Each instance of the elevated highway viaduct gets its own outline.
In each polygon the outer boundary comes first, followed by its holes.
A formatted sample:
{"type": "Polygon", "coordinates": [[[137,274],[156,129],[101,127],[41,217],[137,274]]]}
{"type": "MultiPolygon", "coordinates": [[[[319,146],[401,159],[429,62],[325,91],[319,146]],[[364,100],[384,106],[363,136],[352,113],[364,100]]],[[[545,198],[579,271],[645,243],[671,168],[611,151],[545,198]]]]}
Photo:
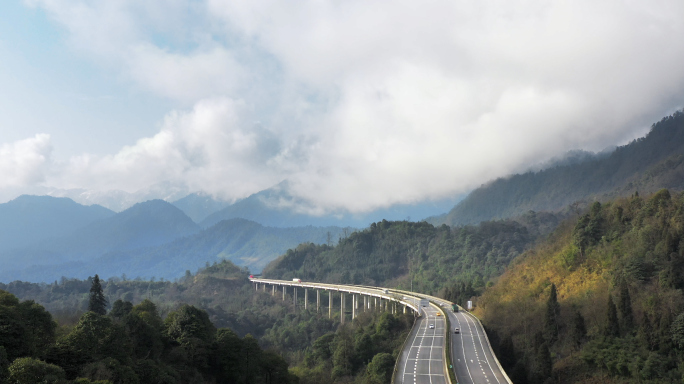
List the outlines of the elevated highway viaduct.
{"type": "Polygon", "coordinates": [[[361,312],[375,310],[406,313],[410,311],[415,315],[414,325],[396,362],[393,383],[460,384],[467,383],[490,384],[512,384],[493,353],[489,341],[482,325],[476,317],[462,309],[456,312],[451,311],[453,303],[439,298],[414,292],[378,287],[320,283],[296,280],[292,281],[251,278],[256,290],[267,292],[275,296],[282,294],[283,301],[290,293],[296,308],[298,295],[303,294],[305,310],[312,305],[309,292],[316,295],[315,305],[317,312],[326,314],[332,319],[334,303],[339,302],[340,322],[353,321],[361,312]],[[321,295],[327,296],[327,309],[322,304],[321,295]],[[445,346],[450,343],[450,355],[447,359],[445,346]],[[448,375],[451,369],[456,382],[448,375]],[[446,315],[451,329],[447,329],[446,315]],[[454,328],[459,328],[459,333],[454,333],[454,328]]]}

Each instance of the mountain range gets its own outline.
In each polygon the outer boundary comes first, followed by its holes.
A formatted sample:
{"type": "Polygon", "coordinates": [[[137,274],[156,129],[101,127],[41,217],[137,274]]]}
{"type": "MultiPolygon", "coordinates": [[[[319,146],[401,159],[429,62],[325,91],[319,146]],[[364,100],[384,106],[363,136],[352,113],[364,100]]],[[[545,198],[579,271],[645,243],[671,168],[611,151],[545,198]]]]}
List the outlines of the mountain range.
{"type": "Polygon", "coordinates": [[[153,200],[136,204],[123,212],[115,213],[99,206],[83,206],[68,199],[45,196],[22,196],[0,206],[0,221],[7,231],[3,233],[5,242],[0,254],[0,281],[23,279],[30,281],[51,281],[63,277],[86,277],[97,273],[104,277],[124,274],[163,277],[169,279],[180,276],[186,269],[194,269],[206,263],[228,259],[256,271],[289,248],[304,242],[331,243],[351,232],[350,228],[329,227],[270,228],[244,219],[225,220],[203,229],[177,207],[163,200],[153,200]]]}

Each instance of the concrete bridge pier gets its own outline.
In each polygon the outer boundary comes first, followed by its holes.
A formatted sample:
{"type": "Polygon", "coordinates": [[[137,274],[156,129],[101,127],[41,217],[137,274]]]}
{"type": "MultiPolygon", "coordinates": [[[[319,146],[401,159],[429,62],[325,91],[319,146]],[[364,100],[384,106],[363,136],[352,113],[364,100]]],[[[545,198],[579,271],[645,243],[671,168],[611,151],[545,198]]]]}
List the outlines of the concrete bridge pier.
{"type": "Polygon", "coordinates": [[[344,324],[345,316],[345,297],[343,292],[340,292],[340,304],[341,312],[340,310],[341,320],[341,324],[344,324]]]}
{"type": "Polygon", "coordinates": [[[333,298],[332,291],[328,290],[329,304],[329,319],[332,319],[332,308],[333,298]]]}
{"type": "Polygon", "coordinates": [[[319,313],[320,313],[320,290],[317,289],[316,292],[317,297],[317,301],[316,312],[319,313]]]}
{"type": "Polygon", "coordinates": [[[305,288],[305,293],[304,297],[305,295],[304,302],[304,309],[306,310],[308,307],[308,290],[309,289],[305,288]]]}
{"type": "Polygon", "coordinates": [[[297,296],[297,287],[293,287],[293,301],[294,309],[296,312],[297,296]]]}
{"type": "Polygon", "coordinates": [[[276,284],[272,285],[272,296],[275,296],[276,292],[276,285],[274,285],[276,284]]]}
{"type": "Polygon", "coordinates": [[[286,287],[287,286],[283,285],[283,291],[282,300],[285,301],[286,291],[286,287]]]}
{"type": "Polygon", "coordinates": [[[356,318],[357,316],[357,296],[356,294],[352,294],[352,320],[356,318]]]}
{"type": "Polygon", "coordinates": [[[256,283],[255,286],[256,291],[258,291],[259,287],[259,283],[256,283]]]}

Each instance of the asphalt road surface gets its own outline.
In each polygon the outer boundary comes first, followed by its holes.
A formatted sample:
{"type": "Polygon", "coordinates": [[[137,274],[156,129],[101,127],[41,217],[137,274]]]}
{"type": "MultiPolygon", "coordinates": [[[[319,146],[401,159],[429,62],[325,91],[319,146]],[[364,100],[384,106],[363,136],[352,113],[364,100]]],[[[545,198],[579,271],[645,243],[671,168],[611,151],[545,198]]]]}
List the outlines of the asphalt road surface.
{"type": "Polygon", "coordinates": [[[451,328],[452,336],[451,342],[452,360],[456,374],[458,383],[499,384],[508,384],[496,363],[496,361],[490,350],[482,328],[479,322],[469,314],[463,311],[455,313],[445,309],[445,311],[450,318],[451,327],[460,329],[460,334],[454,334],[451,328]]]}
{"type": "Polygon", "coordinates": [[[444,368],[443,352],[445,337],[445,319],[441,316],[437,316],[438,310],[431,306],[421,308],[423,315],[416,319],[416,323],[405,344],[400,365],[395,379],[395,383],[410,384],[414,383],[421,384],[447,384],[444,368]],[[434,324],[434,328],[429,327],[434,324]]]}

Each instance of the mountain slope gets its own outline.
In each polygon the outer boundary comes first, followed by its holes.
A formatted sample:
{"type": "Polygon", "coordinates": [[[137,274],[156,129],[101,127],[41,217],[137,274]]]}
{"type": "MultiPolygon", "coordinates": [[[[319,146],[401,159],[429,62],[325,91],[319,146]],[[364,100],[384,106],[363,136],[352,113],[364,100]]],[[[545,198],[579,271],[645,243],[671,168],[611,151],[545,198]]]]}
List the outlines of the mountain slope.
{"type": "Polygon", "coordinates": [[[60,262],[46,258],[45,263],[52,265],[32,265],[28,264],[0,270],[0,281],[7,282],[15,280],[38,282],[51,282],[59,279],[63,276],[83,278],[97,274],[105,278],[125,274],[129,276],[142,276],[172,279],[182,276],[186,270],[195,270],[209,263],[226,259],[257,272],[269,262],[285,252],[301,243],[326,243],[340,238],[347,230],[337,227],[310,227],[280,228],[264,227],[259,224],[242,219],[234,219],[220,222],[212,227],[189,236],[180,238],[162,245],[133,249],[120,248],[104,253],[92,253],[93,257],[79,261],[60,262]]]}
{"type": "Polygon", "coordinates": [[[388,286],[398,286],[419,291],[436,293],[448,285],[458,282],[473,282],[481,287],[488,280],[498,277],[505,269],[509,262],[530,246],[539,238],[555,228],[560,218],[556,215],[531,212],[514,220],[484,222],[476,226],[461,227],[452,229],[446,226],[435,227],[427,222],[385,221],[374,223],[365,230],[353,233],[333,247],[303,244],[270,263],[263,271],[263,277],[286,280],[297,277],[307,280],[334,283],[388,286]]]}
{"type": "Polygon", "coordinates": [[[588,212],[563,225],[546,241],[515,260],[495,285],[489,288],[477,300],[476,313],[482,317],[491,339],[500,340],[499,354],[502,363],[514,382],[544,382],[548,377],[561,378],[563,383],[582,382],[641,382],[671,382],[681,380],[684,346],[684,194],[670,195],[670,191],[662,190],[646,199],[638,197],[622,198],[604,204],[594,203],[588,212]],[[552,364],[543,370],[545,360],[552,364]]]}
{"type": "Polygon", "coordinates": [[[208,216],[229,206],[231,203],[214,199],[209,195],[202,193],[193,193],[171,203],[180,209],[194,221],[198,223],[205,219],[208,216]]]}
{"type": "Polygon", "coordinates": [[[23,195],[7,203],[0,204],[0,251],[33,245],[45,239],[67,235],[76,230],[97,221],[113,216],[114,212],[98,205],[85,206],[79,204],[68,198],[58,198],[47,196],[35,196],[23,195]]]}
{"type": "MultiPolygon", "coordinates": [[[[643,180],[646,172],[655,168],[684,154],[684,113],[678,112],[653,125],[648,135],[618,148],[608,156],[595,158],[582,162],[498,179],[474,191],[452,209],[447,215],[428,219],[433,224],[461,225],[477,223],[481,221],[516,216],[528,211],[554,211],[559,210],[579,200],[592,200],[619,190],[625,195],[635,191],[639,184],[644,185],[649,183],[643,180]]],[[[681,182],[676,185],[651,185],[655,190],[665,187],[675,188],[681,186],[681,182]]],[[[677,182],[676,176],[670,175],[670,182],[677,182]]],[[[662,177],[661,181],[665,182],[668,177],[662,177]]],[[[675,173],[679,172],[672,168],[675,173]]]]}
{"type": "Polygon", "coordinates": [[[157,246],[171,241],[175,239],[193,234],[199,231],[199,226],[180,210],[171,204],[162,200],[151,200],[142,203],[138,203],[126,210],[111,217],[93,224],[76,232],[69,236],[53,240],[42,244],[42,248],[56,251],[72,260],[89,259],[111,251],[120,250],[128,250],[143,247],[157,246]]]}
{"type": "Polygon", "coordinates": [[[83,260],[91,260],[109,252],[161,245],[175,239],[193,234],[200,230],[199,226],[176,207],[162,200],[153,200],[139,203],[125,211],[91,223],[67,235],[29,244],[24,247],[0,252],[0,259],[5,271],[21,269],[34,265],[42,267],[46,265],[83,260]]]}

